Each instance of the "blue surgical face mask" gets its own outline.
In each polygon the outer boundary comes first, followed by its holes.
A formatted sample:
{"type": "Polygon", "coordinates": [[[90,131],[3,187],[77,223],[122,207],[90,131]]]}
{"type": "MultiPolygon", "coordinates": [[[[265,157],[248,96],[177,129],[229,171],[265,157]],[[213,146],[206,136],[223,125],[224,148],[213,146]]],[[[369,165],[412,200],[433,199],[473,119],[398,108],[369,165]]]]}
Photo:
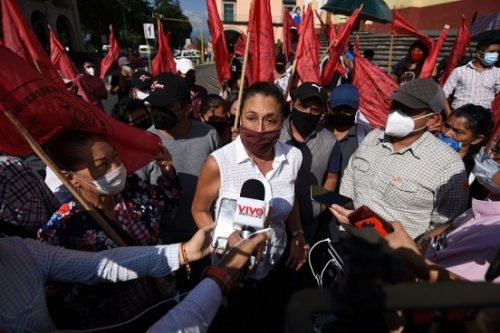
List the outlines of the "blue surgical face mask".
{"type": "Polygon", "coordinates": [[[473,171],[479,183],[485,187],[490,193],[496,194],[500,193],[500,185],[498,185],[493,182],[493,178],[496,173],[500,171],[500,166],[497,162],[492,159],[485,153],[483,148],[474,158],[475,165],[473,171]]]}
{"type": "Polygon", "coordinates": [[[485,52],[483,58],[481,59],[483,64],[487,67],[489,67],[494,66],[497,61],[498,61],[499,53],[497,52],[485,52]]]}
{"type": "Polygon", "coordinates": [[[462,147],[462,143],[453,139],[453,138],[447,136],[441,133],[439,133],[438,138],[443,142],[448,145],[457,152],[459,152],[462,147]]]}

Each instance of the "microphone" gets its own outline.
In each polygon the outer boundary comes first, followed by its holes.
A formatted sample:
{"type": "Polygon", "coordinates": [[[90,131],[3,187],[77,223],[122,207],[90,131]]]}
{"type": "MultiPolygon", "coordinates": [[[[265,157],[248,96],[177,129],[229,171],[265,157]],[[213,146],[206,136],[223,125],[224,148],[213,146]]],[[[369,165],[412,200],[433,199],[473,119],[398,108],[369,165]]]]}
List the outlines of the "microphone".
{"type": "Polygon", "coordinates": [[[266,202],[264,201],[265,195],[265,189],[263,183],[256,179],[248,179],[243,183],[239,197],[236,202],[236,208],[233,221],[235,226],[241,226],[241,231],[240,236],[244,239],[248,239],[252,233],[259,229],[264,228],[264,224],[266,217],[266,202]]]}

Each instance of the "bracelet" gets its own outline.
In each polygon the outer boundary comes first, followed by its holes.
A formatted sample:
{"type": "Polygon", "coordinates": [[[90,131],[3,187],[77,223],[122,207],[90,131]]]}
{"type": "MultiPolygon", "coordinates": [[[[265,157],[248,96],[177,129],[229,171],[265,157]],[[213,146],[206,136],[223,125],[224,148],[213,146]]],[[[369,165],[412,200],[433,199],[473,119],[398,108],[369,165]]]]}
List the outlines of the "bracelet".
{"type": "Polygon", "coordinates": [[[181,251],[184,262],[186,266],[187,278],[188,279],[190,279],[191,275],[191,266],[190,266],[186,251],[185,247],[185,243],[181,243],[181,251]]]}
{"type": "Polygon", "coordinates": [[[292,237],[293,238],[297,237],[299,235],[304,235],[304,231],[302,230],[298,230],[294,231],[291,233],[292,237]]]}
{"type": "Polygon", "coordinates": [[[227,272],[222,268],[218,266],[208,266],[204,271],[202,275],[209,278],[213,279],[221,288],[222,293],[225,297],[231,290],[233,286],[233,277],[227,272]]]}

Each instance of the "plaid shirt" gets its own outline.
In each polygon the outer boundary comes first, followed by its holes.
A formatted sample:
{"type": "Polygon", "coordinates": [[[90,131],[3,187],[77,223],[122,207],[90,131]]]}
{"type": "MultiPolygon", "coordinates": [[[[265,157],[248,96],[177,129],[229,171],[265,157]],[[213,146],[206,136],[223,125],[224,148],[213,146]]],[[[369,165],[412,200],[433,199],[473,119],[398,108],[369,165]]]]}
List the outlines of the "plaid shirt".
{"type": "Polygon", "coordinates": [[[59,204],[55,197],[38,174],[28,167],[24,165],[20,158],[11,156],[0,156],[0,221],[15,224],[29,231],[36,232],[41,225],[47,222],[50,217],[57,209],[59,204]]]}
{"type": "Polygon", "coordinates": [[[393,152],[392,145],[382,130],[373,130],[360,145],[351,158],[343,176],[340,193],[352,198],[356,208],[362,205],[366,205],[388,221],[400,221],[411,236],[416,237],[426,231],[431,225],[442,224],[452,219],[467,209],[468,196],[467,177],[463,163],[458,154],[431,134],[426,132],[408,148],[398,152],[393,152]]]}
{"type": "Polygon", "coordinates": [[[455,109],[466,104],[472,104],[479,105],[490,110],[493,99],[500,90],[500,68],[492,67],[493,68],[488,68],[481,72],[473,65],[473,61],[471,61],[463,66],[455,68],[446,82],[443,88],[447,98],[454,92],[454,99],[452,103],[452,108],[455,109]]]}

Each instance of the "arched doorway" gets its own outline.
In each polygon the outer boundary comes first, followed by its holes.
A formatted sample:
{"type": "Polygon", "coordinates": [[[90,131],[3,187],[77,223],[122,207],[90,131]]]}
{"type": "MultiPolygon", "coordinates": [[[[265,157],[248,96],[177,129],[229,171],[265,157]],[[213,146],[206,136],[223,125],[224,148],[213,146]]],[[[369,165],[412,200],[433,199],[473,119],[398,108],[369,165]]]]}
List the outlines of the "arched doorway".
{"type": "Polygon", "coordinates": [[[226,41],[229,51],[230,49],[230,52],[232,47],[234,51],[234,46],[235,46],[238,39],[242,34],[242,32],[238,30],[230,28],[224,31],[226,41]]]}
{"type": "Polygon", "coordinates": [[[56,29],[59,39],[63,45],[68,47],[71,51],[73,50],[72,35],[72,29],[71,24],[67,17],[63,15],[61,15],[57,18],[56,25],[56,29]]]}
{"type": "Polygon", "coordinates": [[[31,16],[31,25],[34,32],[41,44],[45,49],[45,50],[49,51],[49,41],[48,28],[48,23],[47,19],[43,13],[39,11],[34,11],[31,16]]]}

